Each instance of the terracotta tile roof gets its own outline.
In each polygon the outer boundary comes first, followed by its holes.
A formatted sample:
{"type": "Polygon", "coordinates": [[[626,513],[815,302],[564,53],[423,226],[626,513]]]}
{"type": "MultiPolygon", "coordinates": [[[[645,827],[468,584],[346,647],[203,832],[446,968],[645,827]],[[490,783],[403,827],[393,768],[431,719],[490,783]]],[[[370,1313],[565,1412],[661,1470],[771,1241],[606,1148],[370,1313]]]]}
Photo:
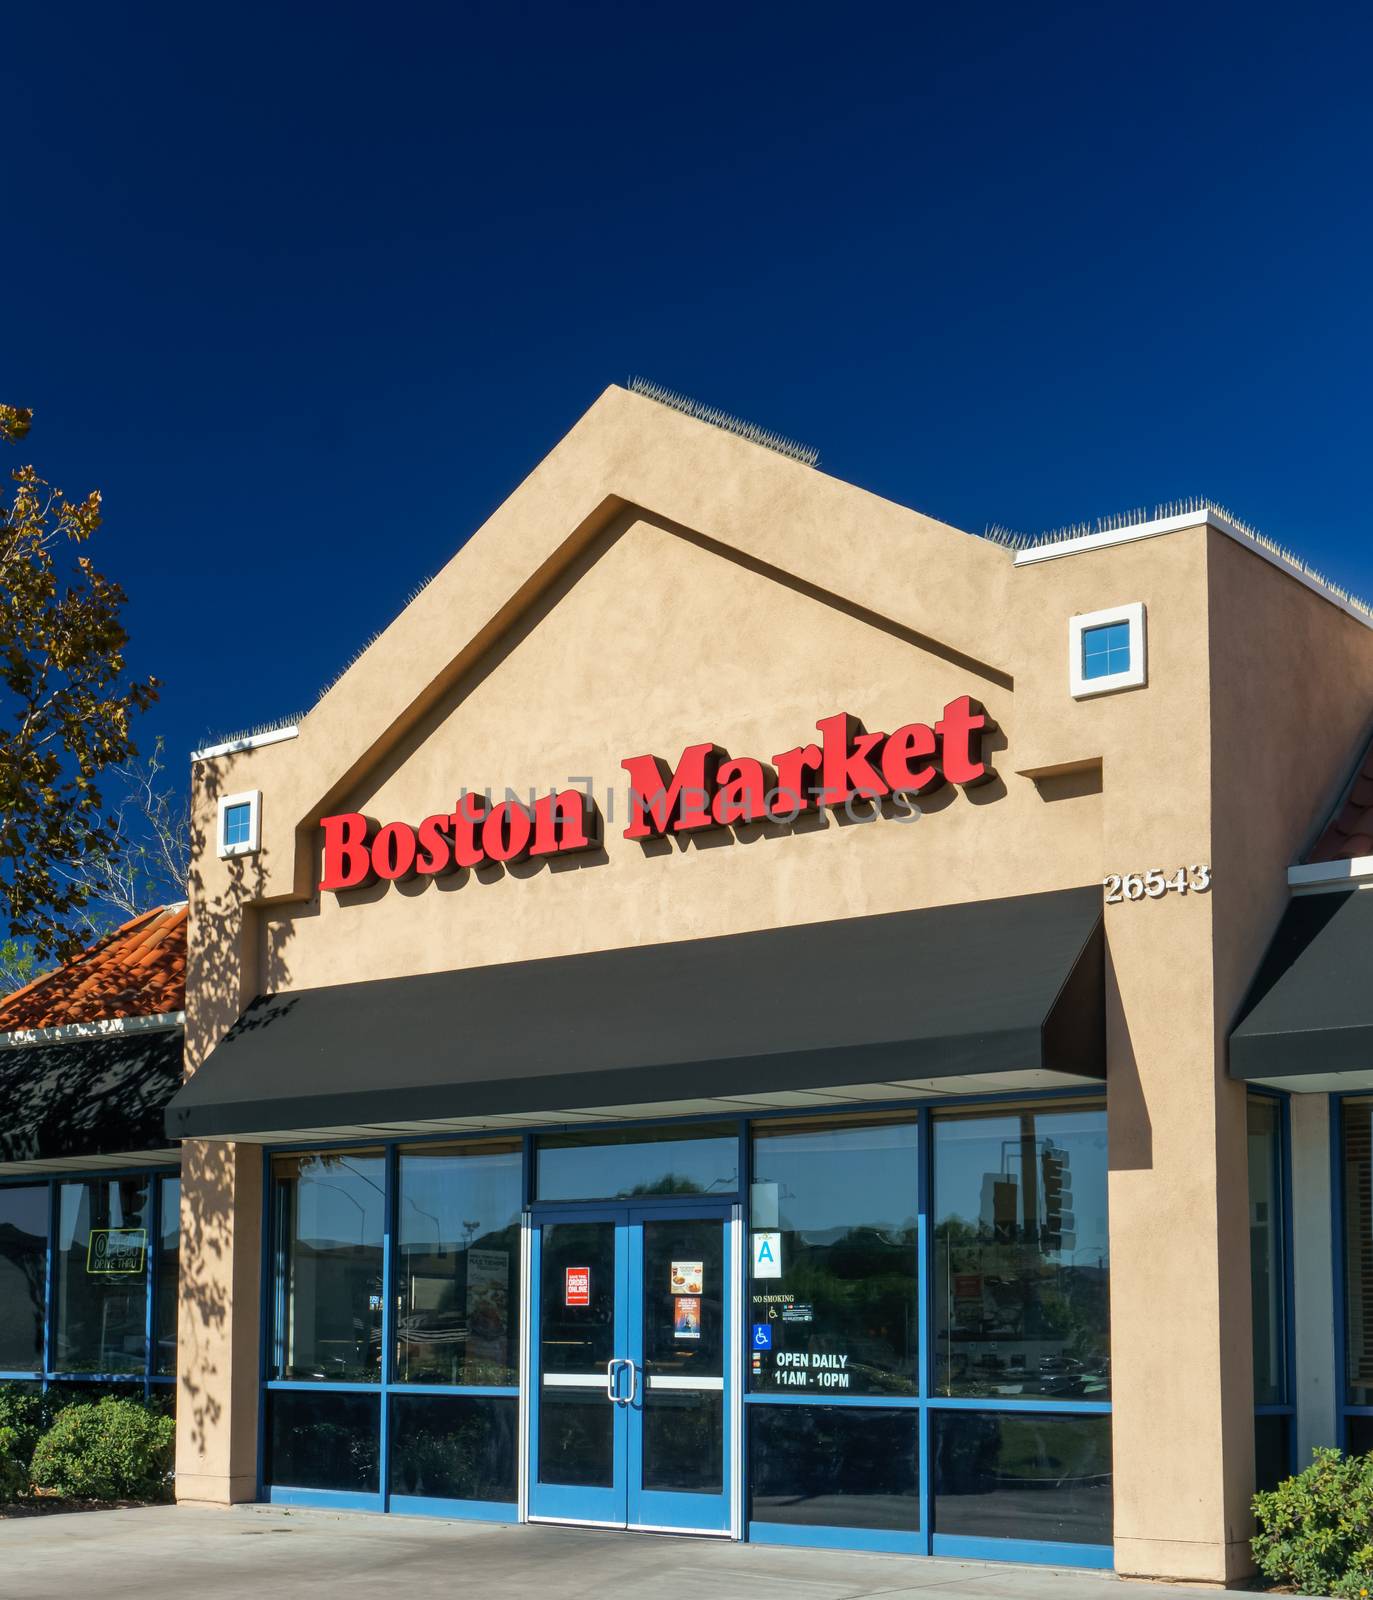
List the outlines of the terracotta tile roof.
{"type": "Polygon", "coordinates": [[[1335,812],[1306,858],[1309,863],[1329,862],[1373,855],[1373,743],[1369,743],[1351,784],[1335,812]]]}
{"type": "Polygon", "coordinates": [[[158,907],[133,919],[61,966],[0,1001],[0,1032],[169,1013],[184,1009],[187,906],[158,907]]]}

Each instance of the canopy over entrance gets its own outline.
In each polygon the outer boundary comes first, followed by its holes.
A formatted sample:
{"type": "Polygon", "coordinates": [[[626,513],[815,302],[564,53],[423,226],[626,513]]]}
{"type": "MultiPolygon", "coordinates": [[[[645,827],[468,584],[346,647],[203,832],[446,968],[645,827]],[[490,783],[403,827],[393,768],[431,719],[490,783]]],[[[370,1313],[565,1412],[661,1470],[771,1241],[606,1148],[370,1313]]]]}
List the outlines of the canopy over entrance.
{"type": "Polygon", "coordinates": [[[1100,890],[1093,888],[263,996],[256,1000],[167,1108],[167,1131],[175,1138],[282,1139],[656,1116],[1035,1088],[1104,1078],[1104,1004],[1100,890]]]}

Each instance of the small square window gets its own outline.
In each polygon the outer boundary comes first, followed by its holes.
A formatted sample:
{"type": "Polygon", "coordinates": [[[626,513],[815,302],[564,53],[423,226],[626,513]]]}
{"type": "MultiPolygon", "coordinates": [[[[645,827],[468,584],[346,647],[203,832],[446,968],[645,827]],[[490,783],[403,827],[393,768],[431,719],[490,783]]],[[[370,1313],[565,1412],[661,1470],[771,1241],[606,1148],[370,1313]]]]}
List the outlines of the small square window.
{"type": "Polygon", "coordinates": [[[1128,671],[1130,664],[1129,622],[1122,621],[1085,629],[1082,634],[1082,674],[1084,679],[1092,680],[1128,671]]]}
{"type": "Polygon", "coordinates": [[[249,842],[251,835],[251,802],[243,801],[225,808],[224,817],[224,830],[223,841],[226,846],[242,846],[249,842]]]}
{"type": "Polygon", "coordinates": [[[218,804],[218,827],[217,848],[220,858],[256,853],[260,847],[260,823],[261,795],[258,790],[220,797],[218,804]]]}
{"type": "Polygon", "coordinates": [[[1144,686],[1147,680],[1145,605],[1141,601],[1074,616],[1069,620],[1069,677],[1071,694],[1079,699],[1116,691],[1144,686]]]}

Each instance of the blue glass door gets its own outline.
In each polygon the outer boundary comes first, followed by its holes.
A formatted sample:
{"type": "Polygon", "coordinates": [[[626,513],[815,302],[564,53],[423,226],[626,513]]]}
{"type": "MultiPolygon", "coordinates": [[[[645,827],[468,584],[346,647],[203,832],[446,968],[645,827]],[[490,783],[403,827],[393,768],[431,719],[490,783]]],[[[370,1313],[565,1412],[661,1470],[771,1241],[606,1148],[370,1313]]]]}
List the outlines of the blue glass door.
{"type": "Polygon", "coordinates": [[[535,1218],[532,1263],[534,1348],[531,1370],[529,1515],[534,1518],[605,1526],[725,1534],[730,1531],[732,1301],[729,1209],[706,1204],[565,1209],[535,1218]]]}

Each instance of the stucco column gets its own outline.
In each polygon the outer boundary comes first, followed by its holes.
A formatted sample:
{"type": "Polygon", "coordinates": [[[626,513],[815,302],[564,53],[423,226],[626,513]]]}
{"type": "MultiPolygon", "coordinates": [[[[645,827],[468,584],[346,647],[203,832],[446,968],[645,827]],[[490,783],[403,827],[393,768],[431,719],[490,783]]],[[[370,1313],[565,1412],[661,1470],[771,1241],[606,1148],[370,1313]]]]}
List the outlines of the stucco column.
{"type": "Polygon", "coordinates": [[[1253,1392],[1249,1294],[1246,1119],[1244,1087],[1225,1078],[1214,1005],[1209,898],[1170,896],[1166,904],[1108,907],[1108,1085],[1116,1569],[1123,1575],[1224,1583],[1251,1571],[1249,1500],[1253,1483],[1253,1392]]]}
{"type": "Polygon", "coordinates": [[[176,1500],[227,1505],[257,1498],[262,1186],[263,1161],[261,1148],[189,1140],[183,1148],[178,1342],[176,1500]]]}

